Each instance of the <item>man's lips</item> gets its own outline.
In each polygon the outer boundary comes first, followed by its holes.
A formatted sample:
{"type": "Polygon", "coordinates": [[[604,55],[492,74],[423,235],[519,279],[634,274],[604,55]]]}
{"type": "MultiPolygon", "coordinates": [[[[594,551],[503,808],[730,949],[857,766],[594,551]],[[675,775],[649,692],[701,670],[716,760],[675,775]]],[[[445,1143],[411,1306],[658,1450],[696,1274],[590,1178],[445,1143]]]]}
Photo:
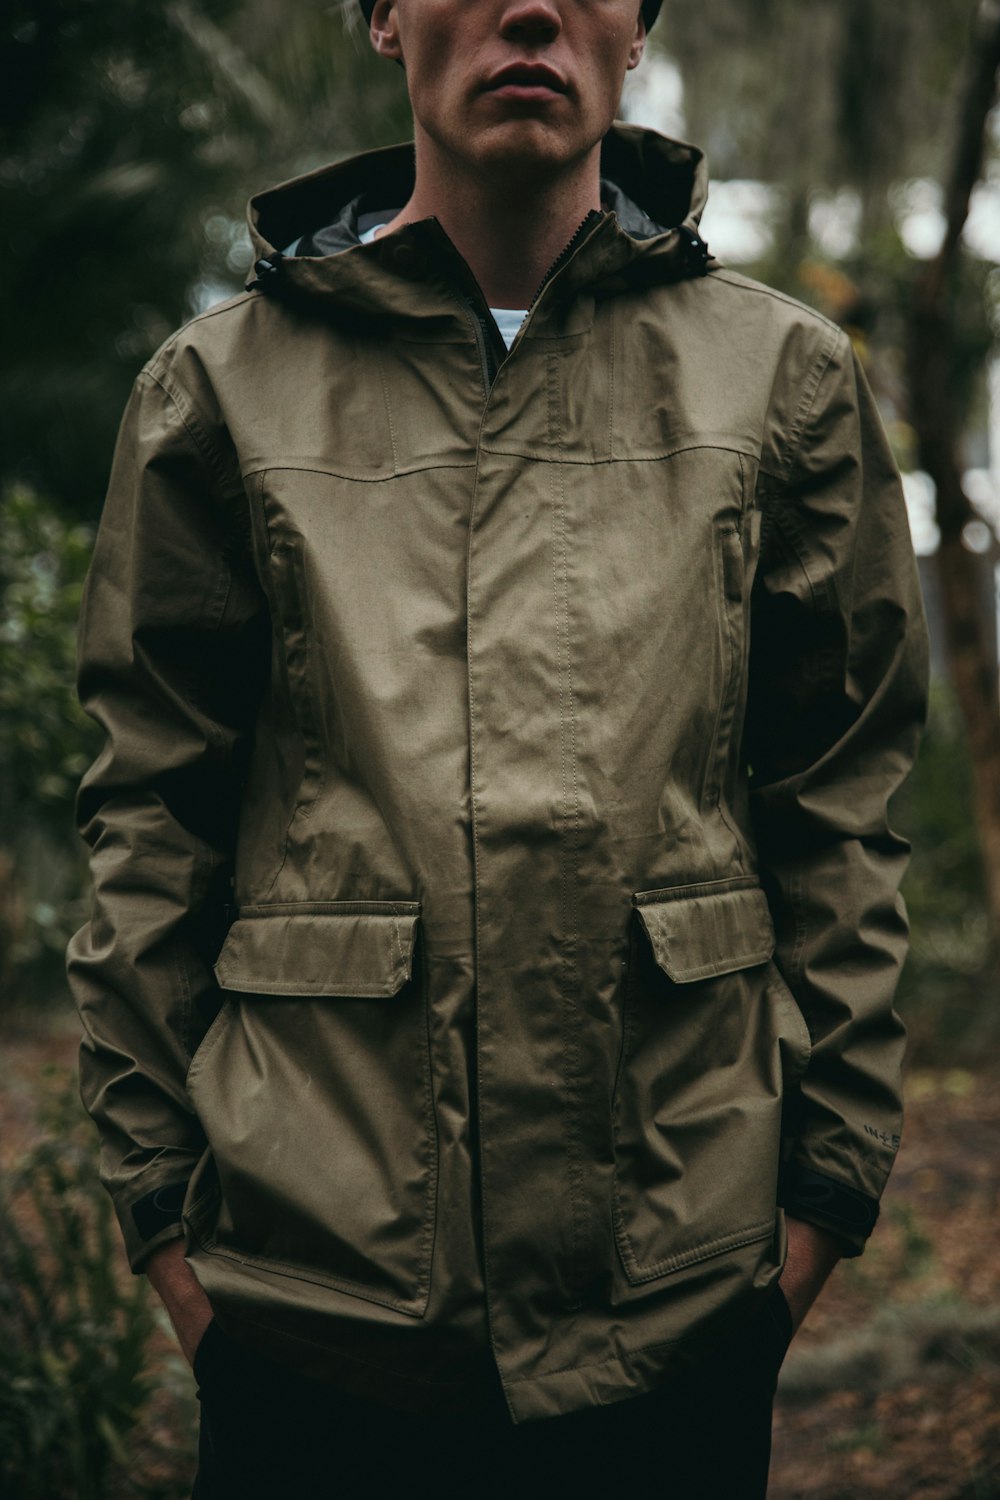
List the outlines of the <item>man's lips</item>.
{"type": "Polygon", "coordinates": [[[555,94],[564,94],[568,92],[566,83],[555,70],[540,64],[511,64],[495,73],[485,85],[485,91],[513,100],[531,101],[551,98],[555,94]]]}

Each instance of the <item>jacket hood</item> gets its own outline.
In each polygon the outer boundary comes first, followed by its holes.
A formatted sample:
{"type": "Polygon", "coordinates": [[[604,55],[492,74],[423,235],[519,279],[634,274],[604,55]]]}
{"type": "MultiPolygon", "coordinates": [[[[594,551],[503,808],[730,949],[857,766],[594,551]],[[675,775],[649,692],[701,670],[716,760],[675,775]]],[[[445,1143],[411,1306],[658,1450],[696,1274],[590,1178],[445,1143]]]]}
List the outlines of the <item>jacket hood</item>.
{"type": "MultiPolygon", "coordinates": [[[[358,232],[408,201],[414,182],[414,152],[412,142],[362,153],[271,188],[249,200],[248,222],[255,255],[254,273],[246,287],[292,298],[320,299],[333,311],[406,317],[425,316],[432,310],[424,298],[413,299],[414,280],[434,285],[436,268],[446,265],[449,253],[468,272],[437,219],[431,217],[364,245],[358,232]]],[[[558,278],[564,293],[600,283],[608,290],[703,275],[715,265],[697,230],[707,197],[708,166],[700,149],[643,127],[615,123],[601,144],[602,206],[558,278]]]]}

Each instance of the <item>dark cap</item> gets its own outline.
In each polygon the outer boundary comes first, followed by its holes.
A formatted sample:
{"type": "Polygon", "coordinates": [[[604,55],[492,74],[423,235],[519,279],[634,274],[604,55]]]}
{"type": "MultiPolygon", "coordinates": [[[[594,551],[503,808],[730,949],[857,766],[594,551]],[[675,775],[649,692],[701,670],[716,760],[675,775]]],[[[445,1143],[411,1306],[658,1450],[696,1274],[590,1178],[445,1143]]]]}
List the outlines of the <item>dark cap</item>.
{"type": "MultiPolygon", "coordinates": [[[[663,0],[643,0],[641,8],[647,31],[651,28],[657,17],[663,0]]],[[[366,24],[370,24],[371,15],[374,8],[375,0],[359,0],[366,24]]]]}

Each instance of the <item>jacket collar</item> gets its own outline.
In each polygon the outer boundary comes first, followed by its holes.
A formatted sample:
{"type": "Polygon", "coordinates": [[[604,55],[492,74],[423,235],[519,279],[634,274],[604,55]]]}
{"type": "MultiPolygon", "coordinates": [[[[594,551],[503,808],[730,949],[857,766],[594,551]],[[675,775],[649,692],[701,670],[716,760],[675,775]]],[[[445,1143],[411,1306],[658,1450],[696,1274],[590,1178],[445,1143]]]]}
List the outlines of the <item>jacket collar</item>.
{"type": "MultiPolygon", "coordinates": [[[[451,309],[453,274],[467,268],[436,219],[427,219],[363,246],[358,239],[359,217],[396,208],[410,197],[414,173],[413,143],[365,152],[269,189],[251,200],[248,215],[256,272],[246,285],[298,301],[319,299],[331,315],[406,318],[435,316],[451,309]]],[[[707,167],[700,149],[641,127],[615,123],[603,142],[601,164],[603,209],[559,273],[560,296],[604,283],[607,291],[703,275],[715,265],[697,231],[707,195],[707,167]]]]}

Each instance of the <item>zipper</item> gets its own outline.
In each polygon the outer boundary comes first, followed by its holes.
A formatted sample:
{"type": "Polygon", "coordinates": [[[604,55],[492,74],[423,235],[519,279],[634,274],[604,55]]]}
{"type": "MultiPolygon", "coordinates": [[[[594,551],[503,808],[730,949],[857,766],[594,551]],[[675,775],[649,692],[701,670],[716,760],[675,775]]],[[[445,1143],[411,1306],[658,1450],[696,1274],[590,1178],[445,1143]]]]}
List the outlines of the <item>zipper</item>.
{"type": "MultiPolygon", "coordinates": [[[[488,397],[501,360],[507,356],[506,347],[501,354],[493,336],[494,323],[485,306],[482,291],[474,281],[469,269],[436,221],[431,221],[467,274],[462,280],[473,281],[475,293],[467,291],[459,284],[454,293],[470,319],[479,355],[485,395],[488,397]]],[[[571,257],[596,223],[603,221],[605,215],[603,211],[591,209],[547,271],[526,309],[525,318],[532,311],[545,288],[571,257]]]]}
{"type": "Polygon", "coordinates": [[[577,249],[582,238],[594,222],[603,219],[604,215],[602,211],[591,209],[579,225],[569,241],[549,268],[528,305],[527,312],[532,310],[547,285],[577,249]]]}
{"type": "Polygon", "coordinates": [[[481,370],[484,386],[484,393],[488,398],[498,367],[487,321],[473,299],[460,294],[459,298],[471,321],[481,362],[481,370]]]}

